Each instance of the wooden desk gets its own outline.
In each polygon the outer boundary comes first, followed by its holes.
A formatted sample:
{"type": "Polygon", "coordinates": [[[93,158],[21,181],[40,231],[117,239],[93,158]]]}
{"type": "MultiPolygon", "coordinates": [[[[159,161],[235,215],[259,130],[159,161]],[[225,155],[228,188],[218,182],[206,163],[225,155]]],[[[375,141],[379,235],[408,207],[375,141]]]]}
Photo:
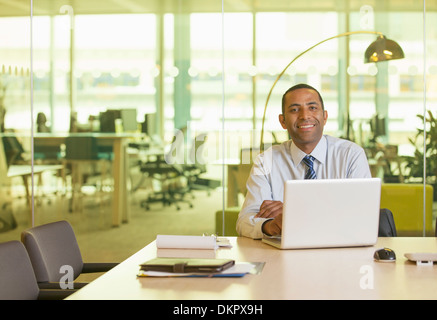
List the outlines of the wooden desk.
{"type": "Polygon", "coordinates": [[[294,250],[279,250],[259,241],[246,238],[230,238],[233,245],[232,249],[220,249],[216,251],[216,258],[232,258],[238,261],[266,262],[261,274],[255,275],[249,274],[241,278],[136,278],[139,264],[160,254],[153,242],[129,258],[113,269],[70,296],[69,299],[138,299],[161,300],[223,300],[234,299],[241,300],[264,299],[270,300],[297,299],[437,299],[436,283],[437,275],[437,266],[418,266],[404,258],[404,253],[413,252],[437,252],[437,238],[380,238],[376,246],[356,248],[294,250]],[[373,254],[376,249],[386,246],[396,251],[397,259],[395,263],[374,262],[373,254]]]}
{"type": "Polygon", "coordinates": [[[112,222],[113,226],[118,226],[123,222],[129,222],[130,212],[128,201],[127,182],[128,172],[127,149],[127,140],[135,136],[135,134],[99,133],[46,134],[39,133],[34,135],[34,141],[40,145],[53,146],[58,146],[63,143],[65,143],[65,139],[71,136],[84,137],[91,136],[97,138],[98,144],[103,146],[112,146],[114,155],[113,162],[113,172],[114,186],[112,204],[112,222]]]}

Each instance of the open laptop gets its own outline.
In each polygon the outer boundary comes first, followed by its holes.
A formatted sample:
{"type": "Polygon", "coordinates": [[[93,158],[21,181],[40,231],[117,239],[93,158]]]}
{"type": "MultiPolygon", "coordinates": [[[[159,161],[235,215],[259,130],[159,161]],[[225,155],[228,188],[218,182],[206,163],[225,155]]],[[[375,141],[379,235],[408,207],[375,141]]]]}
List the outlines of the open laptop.
{"type": "Polygon", "coordinates": [[[381,180],[377,177],[367,179],[339,179],[291,180],[286,182],[284,188],[283,216],[281,237],[273,238],[265,238],[261,241],[282,249],[325,248],[339,247],[370,246],[376,243],[378,235],[380,204],[381,180]]]}

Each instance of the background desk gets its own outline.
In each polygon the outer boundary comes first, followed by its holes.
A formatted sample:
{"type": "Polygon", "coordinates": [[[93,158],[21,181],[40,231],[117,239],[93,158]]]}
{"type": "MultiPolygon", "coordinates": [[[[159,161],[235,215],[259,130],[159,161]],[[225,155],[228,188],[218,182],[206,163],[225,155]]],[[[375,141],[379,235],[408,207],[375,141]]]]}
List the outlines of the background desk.
{"type": "Polygon", "coordinates": [[[114,184],[112,210],[113,226],[118,226],[123,222],[127,222],[130,216],[129,207],[127,199],[128,195],[127,188],[128,164],[127,157],[127,145],[126,141],[134,136],[134,134],[101,133],[100,133],[75,133],[71,134],[36,134],[34,137],[34,141],[40,145],[53,146],[58,146],[63,143],[65,143],[65,139],[70,136],[76,136],[81,137],[91,136],[97,138],[98,143],[99,145],[112,146],[114,156],[112,165],[114,184]]]}
{"type": "Polygon", "coordinates": [[[31,207],[32,195],[31,187],[28,180],[32,175],[39,175],[39,183],[41,183],[41,174],[47,171],[57,171],[65,169],[62,165],[34,165],[33,168],[29,165],[11,165],[8,170],[7,175],[8,178],[17,177],[22,177],[24,186],[25,188],[26,196],[29,208],[31,207]]]}
{"type": "MultiPolygon", "coordinates": [[[[233,245],[232,249],[218,249],[215,255],[220,258],[232,258],[238,261],[251,261],[266,262],[262,273],[257,275],[249,274],[241,278],[136,278],[139,264],[162,253],[153,242],[110,271],[70,296],[69,299],[138,299],[161,300],[172,299],[183,300],[272,299],[276,300],[287,299],[437,299],[436,283],[437,279],[437,266],[417,266],[403,257],[406,252],[437,252],[437,238],[380,238],[375,247],[298,250],[282,250],[276,249],[259,241],[246,238],[230,238],[233,245]],[[373,252],[384,245],[396,251],[398,259],[396,263],[382,263],[373,261],[373,252]],[[362,283],[366,284],[366,277],[374,279],[372,288],[362,288],[362,283]]],[[[202,250],[207,254],[207,250],[202,250]]]]}

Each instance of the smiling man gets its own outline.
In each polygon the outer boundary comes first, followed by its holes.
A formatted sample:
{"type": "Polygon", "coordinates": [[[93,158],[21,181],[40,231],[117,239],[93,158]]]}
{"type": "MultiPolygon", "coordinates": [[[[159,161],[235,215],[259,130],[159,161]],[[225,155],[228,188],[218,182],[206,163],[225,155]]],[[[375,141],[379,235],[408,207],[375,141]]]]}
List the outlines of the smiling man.
{"type": "Polygon", "coordinates": [[[329,179],[352,178],[371,178],[369,166],[364,150],[356,143],[322,134],[328,117],[321,95],[315,88],[305,84],[299,84],[292,87],[285,92],[282,99],[282,112],[279,116],[279,121],[282,127],[287,130],[291,139],[281,144],[270,148],[256,158],[247,182],[247,194],[237,222],[237,231],[240,235],[257,239],[267,236],[276,236],[281,234],[282,222],[283,190],[285,181],[296,179],[329,179]]]}
{"type": "Polygon", "coordinates": [[[302,84],[288,89],[283,97],[282,104],[282,114],[279,115],[279,120],[283,128],[287,130],[295,145],[305,153],[310,154],[319,142],[323,134],[323,129],[327,119],[327,112],[324,107],[322,98],[316,90],[308,86],[302,84]]]}

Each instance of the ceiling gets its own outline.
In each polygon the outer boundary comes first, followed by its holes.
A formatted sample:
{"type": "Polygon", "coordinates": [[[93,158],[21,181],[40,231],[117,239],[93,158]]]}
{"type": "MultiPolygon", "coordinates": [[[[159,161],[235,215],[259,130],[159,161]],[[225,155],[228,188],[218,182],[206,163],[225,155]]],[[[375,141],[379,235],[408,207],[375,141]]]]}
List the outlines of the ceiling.
{"type": "MultiPolygon", "coordinates": [[[[222,0],[33,0],[33,15],[54,15],[64,13],[61,9],[65,5],[70,6],[75,14],[104,14],[127,13],[179,13],[202,12],[222,12],[222,0]]],[[[224,12],[268,12],[279,11],[283,12],[292,11],[343,11],[350,10],[357,11],[362,5],[370,5],[377,11],[423,11],[423,2],[415,0],[311,0],[304,1],[291,0],[224,0],[223,7],[224,12]]],[[[29,16],[32,0],[0,0],[0,16],[29,16]]],[[[437,0],[427,0],[427,11],[437,11],[437,0]]]]}

